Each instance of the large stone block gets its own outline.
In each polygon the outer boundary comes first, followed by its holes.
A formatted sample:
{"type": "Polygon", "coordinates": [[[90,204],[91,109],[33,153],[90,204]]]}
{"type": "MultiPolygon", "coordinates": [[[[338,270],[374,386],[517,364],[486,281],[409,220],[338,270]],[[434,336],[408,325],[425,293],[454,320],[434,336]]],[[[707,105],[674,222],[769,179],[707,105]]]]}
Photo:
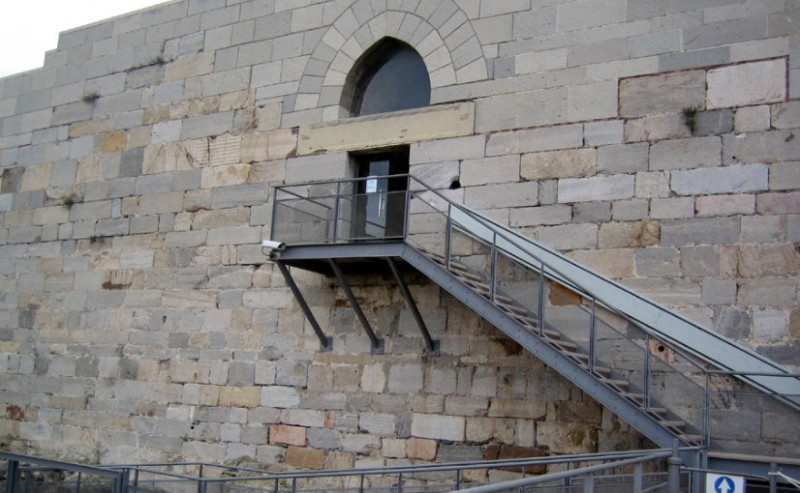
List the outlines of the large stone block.
{"type": "Polygon", "coordinates": [[[568,96],[565,88],[557,88],[486,98],[478,100],[476,108],[475,130],[480,133],[563,123],[567,121],[567,106],[568,96]]]}
{"type": "Polygon", "coordinates": [[[463,441],[465,437],[465,430],[466,422],[464,417],[448,416],[414,413],[412,418],[411,433],[414,437],[441,440],[463,441]]]}
{"type": "Polygon", "coordinates": [[[677,195],[739,194],[743,194],[764,191],[769,189],[769,166],[761,164],[740,166],[731,166],[716,168],[707,168],[672,172],[671,181],[671,188],[677,195]]]}
{"type": "Polygon", "coordinates": [[[385,146],[434,139],[469,135],[473,133],[475,108],[471,102],[452,105],[444,105],[393,113],[385,116],[368,116],[328,123],[301,126],[298,141],[298,154],[305,155],[321,151],[360,149],[385,146]]]}
{"type": "Polygon", "coordinates": [[[286,464],[297,468],[319,470],[325,468],[325,451],[306,447],[301,447],[291,446],[286,450],[286,455],[284,460],[286,464]]]}
{"type": "Polygon", "coordinates": [[[269,386],[271,387],[263,387],[261,394],[261,405],[270,407],[281,408],[297,408],[301,402],[299,394],[296,389],[289,387],[269,386]]]}
{"type": "Polygon", "coordinates": [[[620,114],[625,117],[632,118],[657,115],[667,113],[679,113],[686,108],[698,107],[703,108],[705,104],[706,84],[704,71],[696,70],[690,71],[678,72],[625,79],[620,82],[620,114]]]}
{"type": "Polygon", "coordinates": [[[558,181],[558,203],[584,202],[617,200],[632,198],[634,194],[634,177],[630,175],[615,175],[611,176],[600,176],[585,178],[566,178],[558,181]]]}
{"type": "Polygon", "coordinates": [[[460,179],[461,185],[465,187],[483,185],[490,183],[502,183],[519,181],[520,175],[520,157],[511,155],[499,157],[469,160],[464,160],[460,166],[460,179]]]}
{"type": "Polygon", "coordinates": [[[740,230],[740,219],[735,217],[727,218],[705,219],[696,219],[672,221],[662,223],[661,234],[662,246],[680,246],[690,244],[733,244],[738,241],[740,230]]]}
{"type": "Polygon", "coordinates": [[[708,75],[708,88],[707,105],[709,109],[742,106],[748,106],[773,102],[783,102],[786,96],[786,60],[778,59],[730,66],[709,70],[708,75]]]}
{"type": "Polygon", "coordinates": [[[722,142],[719,137],[712,136],[708,137],[661,141],[652,145],[650,151],[650,171],[715,166],[719,166],[721,162],[721,152],[722,142]]]}
{"type": "Polygon", "coordinates": [[[513,207],[517,207],[534,206],[538,204],[538,182],[530,182],[486,185],[479,187],[470,187],[465,190],[465,203],[470,207],[477,209],[487,209],[513,207]]]}
{"type": "Polygon", "coordinates": [[[597,151],[592,148],[554,151],[525,154],[521,158],[520,175],[523,179],[534,180],[568,177],[582,177],[595,175],[597,168],[597,151]]]}

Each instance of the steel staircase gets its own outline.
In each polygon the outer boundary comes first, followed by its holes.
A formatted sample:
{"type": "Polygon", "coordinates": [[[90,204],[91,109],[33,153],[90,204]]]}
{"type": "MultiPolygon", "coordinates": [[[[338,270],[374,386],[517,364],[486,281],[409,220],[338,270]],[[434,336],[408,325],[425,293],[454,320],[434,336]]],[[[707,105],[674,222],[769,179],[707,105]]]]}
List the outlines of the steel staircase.
{"type": "MultiPolygon", "coordinates": [[[[791,455],[791,445],[759,448],[758,444],[723,436],[717,440],[711,427],[744,408],[744,399],[721,398],[720,389],[757,397],[759,408],[779,408],[781,417],[800,424],[800,379],[771,361],[712,332],[492,220],[455,203],[413,177],[408,177],[408,189],[384,200],[405,205],[384,218],[403,236],[382,236],[380,224],[374,225],[368,234],[352,225],[364,222],[354,180],[281,186],[275,189],[272,235],[267,254],[280,268],[317,333],[323,349],[330,348],[330,339],[322,332],[291,276],[289,266],[336,276],[346,286],[345,272],[376,272],[390,268],[423,333],[427,351],[435,353],[437,349],[404,284],[402,269],[419,271],[661,447],[670,448],[675,440],[686,446],[750,457],[756,455],[791,455]]],[[[377,352],[382,344],[364,317],[359,316],[377,352]]],[[[356,312],[361,313],[357,301],[345,288],[356,312]]]]}

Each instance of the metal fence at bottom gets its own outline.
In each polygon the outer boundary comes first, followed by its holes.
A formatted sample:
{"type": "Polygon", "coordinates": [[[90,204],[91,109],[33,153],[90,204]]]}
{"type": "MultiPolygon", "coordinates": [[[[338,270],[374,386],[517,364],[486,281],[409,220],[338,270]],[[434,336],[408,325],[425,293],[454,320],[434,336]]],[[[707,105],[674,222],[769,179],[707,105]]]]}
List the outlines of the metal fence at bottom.
{"type": "Polygon", "coordinates": [[[5,461],[5,477],[0,469],[0,484],[7,493],[101,493],[247,493],[256,492],[279,493],[324,492],[339,493],[434,493],[463,490],[563,493],[582,492],[678,492],[665,486],[670,480],[670,471],[677,471],[677,450],[645,450],[636,451],[422,465],[402,464],[343,470],[273,472],[252,468],[199,463],[128,464],[121,465],[87,466],[0,452],[0,462],[5,461]]]}

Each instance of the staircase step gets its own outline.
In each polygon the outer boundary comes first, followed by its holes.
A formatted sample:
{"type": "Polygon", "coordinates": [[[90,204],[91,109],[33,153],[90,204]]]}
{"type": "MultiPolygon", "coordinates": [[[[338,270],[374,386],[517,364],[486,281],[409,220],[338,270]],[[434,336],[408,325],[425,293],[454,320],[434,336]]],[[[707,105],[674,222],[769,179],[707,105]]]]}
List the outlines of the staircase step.
{"type": "Polygon", "coordinates": [[[517,305],[504,303],[499,301],[498,300],[495,304],[504,311],[511,312],[521,315],[524,315],[528,313],[528,310],[525,308],[517,305]]]}
{"type": "MultiPolygon", "coordinates": [[[[453,269],[451,267],[451,272],[458,277],[464,279],[468,279],[475,282],[483,284],[485,279],[481,276],[470,272],[465,270],[453,269]]],[[[488,288],[488,284],[484,284],[488,288]]]]}
{"type": "Polygon", "coordinates": [[[678,438],[687,443],[691,445],[698,445],[702,443],[703,439],[702,435],[679,434],[678,438]]]}
{"type": "Polygon", "coordinates": [[[629,386],[629,382],[622,380],[613,379],[607,378],[600,378],[602,382],[622,390],[627,390],[629,386]]]}
{"type": "Polygon", "coordinates": [[[686,425],[685,421],[679,420],[663,420],[665,421],[660,421],[660,424],[665,427],[674,429],[678,430],[682,430],[686,425]]]}
{"type": "Polygon", "coordinates": [[[589,356],[585,354],[581,353],[567,351],[565,354],[566,356],[583,363],[588,362],[589,358],[589,356]]]}
{"type": "Polygon", "coordinates": [[[625,392],[621,394],[621,395],[626,398],[637,403],[637,405],[641,405],[641,404],[644,400],[644,395],[639,393],[625,392]]]}
{"type": "Polygon", "coordinates": [[[660,417],[666,414],[667,413],[667,409],[666,408],[656,407],[650,407],[648,408],[643,408],[643,410],[647,413],[655,416],[660,417]]]}

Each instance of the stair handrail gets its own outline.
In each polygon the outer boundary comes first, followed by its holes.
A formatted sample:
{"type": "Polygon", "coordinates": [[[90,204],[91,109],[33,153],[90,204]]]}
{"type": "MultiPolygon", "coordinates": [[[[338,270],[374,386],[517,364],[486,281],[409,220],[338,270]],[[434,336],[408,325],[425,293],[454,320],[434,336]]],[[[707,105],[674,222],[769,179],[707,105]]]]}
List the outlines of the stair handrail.
{"type": "MultiPolygon", "coordinates": [[[[461,204],[456,203],[418,178],[411,175],[410,179],[417,183],[427,192],[433,193],[447,203],[447,219],[458,224],[473,236],[494,246],[532,269],[541,271],[543,275],[588,295],[608,309],[633,322],[647,333],[664,340],[685,352],[730,372],[737,378],[777,398],[800,411],[800,379],[786,378],[789,374],[787,370],[772,361],[718,333],[710,331],[681,315],[605,276],[589,269],[569,258],[461,204]],[[477,225],[492,233],[475,231],[477,225]],[[497,237],[504,239],[507,245],[497,244],[497,237]],[[740,368],[740,364],[754,365],[751,368],[740,368]],[[704,348],[705,352],[695,350],[694,345],[704,348]],[[738,354],[730,355],[730,349],[738,354]]],[[[420,192],[410,191],[418,199],[420,192]]]]}

